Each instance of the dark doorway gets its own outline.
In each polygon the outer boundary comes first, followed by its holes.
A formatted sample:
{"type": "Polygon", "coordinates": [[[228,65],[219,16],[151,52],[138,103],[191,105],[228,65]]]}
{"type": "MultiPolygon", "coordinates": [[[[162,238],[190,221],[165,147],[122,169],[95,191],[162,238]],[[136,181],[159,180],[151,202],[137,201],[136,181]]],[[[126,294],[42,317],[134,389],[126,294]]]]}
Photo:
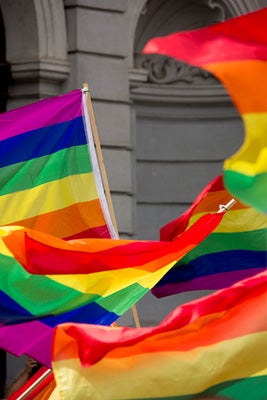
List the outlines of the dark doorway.
{"type": "Polygon", "coordinates": [[[10,81],[10,67],[6,60],[6,47],[5,28],[3,19],[2,14],[0,8],[0,113],[4,112],[6,111],[6,107],[8,96],[8,88],[10,81]]]}

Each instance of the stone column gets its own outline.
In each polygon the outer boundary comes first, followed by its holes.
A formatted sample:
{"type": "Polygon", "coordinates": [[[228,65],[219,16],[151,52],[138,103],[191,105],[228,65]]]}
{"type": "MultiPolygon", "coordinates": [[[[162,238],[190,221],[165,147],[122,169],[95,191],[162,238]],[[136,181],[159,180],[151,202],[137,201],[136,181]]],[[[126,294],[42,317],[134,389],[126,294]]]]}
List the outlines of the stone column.
{"type": "Polygon", "coordinates": [[[130,128],[130,110],[129,91],[127,33],[128,29],[126,21],[127,1],[123,0],[65,0],[65,4],[68,32],[68,49],[71,66],[71,75],[64,85],[64,91],[68,91],[82,86],[84,82],[88,83],[91,95],[105,166],[107,173],[117,223],[121,237],[130,237],[134,234],[133,217],[132,151],[132,144],[130,128]]]}

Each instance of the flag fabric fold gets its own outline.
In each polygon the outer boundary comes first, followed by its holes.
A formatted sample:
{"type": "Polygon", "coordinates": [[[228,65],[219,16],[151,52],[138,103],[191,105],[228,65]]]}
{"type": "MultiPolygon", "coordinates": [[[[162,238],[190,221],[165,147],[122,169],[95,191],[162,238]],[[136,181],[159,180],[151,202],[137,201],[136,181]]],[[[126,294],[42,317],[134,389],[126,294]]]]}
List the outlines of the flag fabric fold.
{"type": "Polygon", "coordinates": [[[65,240],[43,233],[26,228],[13,226],[1,227],[0,234],[0,322],[0,342],[2,347],[15,355],[26,354],[49,367],[51,360],[50,355],[52,333],[55,326],[63,322],[77,322],[109,325],[128,310],[158,282],[161,278],[175,263],[209,234],[222,220],[224,213],[214,213],[202,217],[188,230],[176,240],[170,242],[154,241],[141,241],[98,238],[65,240]]]}
{"type": "MultiPolygon", "coordinates": [[[[151,292],[157,297],[162,297],[187,291],[204,290],[216,290],[229,286],[238,281],[263,271],[267,268],[267,216],[259,212],[255,209],[247,206],[237,200],[235,204],[228,211],[218,226],[207,238],[175,264],[153,288],[151,292]]],[[[201,216],[214,211],[214,204],[226,204],[231,199],[231,195],[224,185],[222,176],[218,176],[209,183],[197,197],[189,209],[178,218],[164,226],[161,230],[161,240],[172,240],[184,231],[201,216]]]]}
{"type": "Polygon", "coordinates": [[[223,396],[222,398],[238,400],[265,400],[267,389],[267,362],[266,351],[267,329],[267,270],[225,289],[216,292],[209,296],[183,305],[174,310],[163,322],[156,327],[139,328],[119,327],[115,328],[82,324],[61,324],[55,330],[53,343],[52,366],[60,398],[85,399],[100,398],[104,400],[135,399],[178,399],[185,400],[223,396]]]}
{"type": "Polygon", "coordinates": [[[146,44],[143,50],[144,54],[157,53],[178,59],[207,70],[215,75],[224,85],[228,91],[243,120],[245,129],[245,139],[241,149],[224,161],[224,178],[226,187],[233,195],[244,203],[255,208],[259,211],[265,213],[267,212],[267,100],[266,96],[267,78],[267,33],[266,29],[267,7],[200,29],[184,32],[177,32],[164,37],[153,38],[146,44]]]}
{"type": "Polygon", "coordinates": [[[87,104],[89,94],[78,89],[66,94],[42,100],[7,112],[0,115],[0,226],[7,225],[20,225],[59,237],[66,238],[91,237],[117,237],[116,233],[110,217],[103,187],[94,144],[87,104]]]}

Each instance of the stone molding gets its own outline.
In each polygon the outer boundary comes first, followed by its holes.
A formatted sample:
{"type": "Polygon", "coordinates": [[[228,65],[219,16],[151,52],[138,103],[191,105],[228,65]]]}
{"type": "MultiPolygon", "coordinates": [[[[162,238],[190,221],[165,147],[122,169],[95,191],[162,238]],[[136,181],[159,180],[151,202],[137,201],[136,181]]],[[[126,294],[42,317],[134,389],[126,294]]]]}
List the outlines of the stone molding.
{"type": "Polygon", "coordinates": [[[13,63],[11,66],[11,70],[13,79],[17,82],[22,81],[34,81],[40,79],[50,81],[59,82],[64,81],[67,77],[69,73],[69,62],[57,62],[57,60],[43,60],[45,59],[37,61],[30,61],[18,63],[13,63]]]}
{"type": "Polygon", "coordinates": [[[66,8],[73,7],[79,7],[90,8],[96,10],[104,10],[112,12],[117,12],[121,13],[126,11],[127,6],[127,2],[124,0],[96,0],[98,1],[92,0],[64,0],[64,4],[66,8]]]}
{"type": "Polygon", "coordinates": [[[138,101],[180,103],[187,103],[196,104],[203,103],[207,104],[209,103],[216,104],[229,103],[229,96],[224,88],[215,76],[204,70],[171,58],[160,55],[139,55],[136,59],[136,67],[130,69],[130,77],[131,99],[138,101]]]}
{"type": "Polygon", "coordinates": [[[177,84],[181,83],[192,84],[213,83],[217,85],[218,81],[213,75],[206,71],[175,59],[159,55],[153,54],[151,55],[138,55],[135,60],[135,67],[147,70],[147,82],[159,84],[177,84]]]}

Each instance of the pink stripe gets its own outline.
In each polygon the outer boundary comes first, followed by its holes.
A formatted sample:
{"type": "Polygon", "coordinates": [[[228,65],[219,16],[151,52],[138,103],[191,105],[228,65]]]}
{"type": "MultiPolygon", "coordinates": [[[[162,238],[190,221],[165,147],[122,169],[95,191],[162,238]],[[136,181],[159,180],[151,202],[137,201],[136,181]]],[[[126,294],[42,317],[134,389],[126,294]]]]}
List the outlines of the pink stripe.
{"type": "Polygon", "coordinates": [[[82,94],[81,90],[76,90],[63,95],[42,100],[7,112],[0,115],[0,141],[23,133],[29,131],[74,119],[75,118],[82,115],[82,94]]]}
{"type": "Polygon", "coordinates": [[[20,356],[25,354],[33,358],[49,368],[51,367],[51,354],[50,349],[52,349],[52,344],[53,328],[50,327],[38,321],[30,322],[7,326],[0,326],[0,339],[1,347],[15,356],[20,356]]]}
{"type": "Polygon", "coordinates": [[[154,287],[152,290],[153,295],[159,298],[188,291],[205,290],[216,290],[223,289],[236,283],[237,282],[262,272],[266,270],[266,266],[262,268],[256,268],[237,270],[229,272],[225,272],[206,276],[198,278],[188,281],[170,284],[165,285],[161,287],[154,287]]]}

